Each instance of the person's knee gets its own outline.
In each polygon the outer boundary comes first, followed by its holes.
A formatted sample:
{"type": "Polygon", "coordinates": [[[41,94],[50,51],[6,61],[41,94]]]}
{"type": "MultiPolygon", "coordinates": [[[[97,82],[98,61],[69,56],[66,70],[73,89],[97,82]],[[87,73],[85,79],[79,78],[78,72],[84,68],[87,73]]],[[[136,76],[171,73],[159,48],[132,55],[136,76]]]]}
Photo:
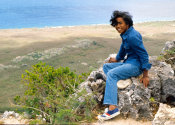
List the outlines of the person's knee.
{"type": "Polygon", "coordinates": [[[110,70],[107,74],[107,77],[109,77],[113,78],[114,76],[114,72],[110,70]]]}
{"type": "Polygon", "coordinates": [[[103,70],[106,74],[108,70],[107,69],[107,64],[104,64],[103,66],[103,70]]]}
{"type": "Polygon", "coordinates": [[[106,67],[106,64],[103,64],[103,69],[106,69],[107,65],[106,67]]]}
{"type": "Polygon", "coordinates": [[[111,70],[107,73],[107,77],[114,78],[114,79],[118,79],[120,75],[121,74],[117,71],[115,70],[111,70]]]}

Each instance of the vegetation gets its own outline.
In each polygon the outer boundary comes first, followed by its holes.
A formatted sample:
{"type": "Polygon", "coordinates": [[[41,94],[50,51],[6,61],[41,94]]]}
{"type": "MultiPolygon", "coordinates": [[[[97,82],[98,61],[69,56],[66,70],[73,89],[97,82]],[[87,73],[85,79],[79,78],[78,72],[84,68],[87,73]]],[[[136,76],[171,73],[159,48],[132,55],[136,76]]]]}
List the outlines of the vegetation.
{"type": "Polygon", "coordinates": [[[175,47],[174,49],[168,50],[167,49],[166,54],[173,55],[171,54],[175,54],[175,47]]]}
{"type": "MultiPolygon", "coordinates": [[[[81,91],[77,89],[79,84],[83,82],[89,74],[83,72],[80,76],[71,71],[68,67],[64,68],[65,67],[60,67],[56,69],[54,69],[54,67],[47,65],[44,63],[40,62],[39,64],[33,65],[30,71],[26,70],[26,74],[22,74],[22,82],[25,86],[26,90],[25,91],[24,96],[19,96],[19,95],[14,98],[15,103],[20,106],[23,106],[26,110],[26,111],[32,118],[36,118],[37,115],[42,115],[42,117],[46,119],[46,121],[53,124],[54,123],[70,123],[84,120],[84,119],[89,121],[92,120],[93,114],[93,110],[97,104],[95,100],[90,96],[92,95],[87,95],[86,91],[82,89],[81,90],[81,91]]],[[[34,123],[41,120],[35,120],[31,122],[34,123]]]]}
{"type": "Polygon", "coordinates": [[[152,97],[148,100],[150,100],[150,102],[155,102],[155,101],[154,97],[152,97]]]}
{"type": "Polygon", "coordinates": [[[168,64],[167,59],[169,59],[171,56],[172,58],[174,54],[175,56],[175,49],[170,49],[172,50],[166,50],[165,53],[157,57],[157,60],[162,61],[166,61],[168,64]]]}
{"type": "MultiPolygon", "coordinates": [[[[111,50],[110,49],[106,50],[108,51],[102,52],[107,48],[99,46],[104,44],[97,42],[97,45],[91,45],[91,47],[81,48],[77,48],[67,49],[67,51],[66,52],[56,56],[49,59],[44,59],[43,62],[45,62],[49,65],[55,67],[53,68],[57,68],[61,66],[64,67],[68,67],[77,74],[80,74],[84,72],[89,72],[98,68],[104,60],[109,54],[111,50]],[[83,65],[82,63],[84,62],[88,64],[89,65],[83,65]]],[[[8,100],[13,100],[14,95],[22,95],[24,92],[24,85],[20,84],[21,78],[21,74],[25,73],[25,69],[30,70],[31,66],[36,64],[40,61],[36,60],[21,60],[23,61],[17,63],[11,62],[8,60],[6,60],[7,64],[3,63],[5,65],[16,65],[20,68],[7,68],[3,70],[0,69],[1,74],[0,79],[0,89],[1,93],[0,108],[0,113],[2,113],[6,110],[15,110],[14,108],[10,106],[10,104],[8,100]],[[9,94],[9,88],[11,92],[9,94]]],[[[20,52],[24,54],[24,50],[20,52]]],[[[17,56],[16,54],[11,60],[15,57],[17,56]]],[[[25,56],[28,54],[24,55],[25,56]]],[[[2,63],[1,61],[0,64],[2,63]]]]}

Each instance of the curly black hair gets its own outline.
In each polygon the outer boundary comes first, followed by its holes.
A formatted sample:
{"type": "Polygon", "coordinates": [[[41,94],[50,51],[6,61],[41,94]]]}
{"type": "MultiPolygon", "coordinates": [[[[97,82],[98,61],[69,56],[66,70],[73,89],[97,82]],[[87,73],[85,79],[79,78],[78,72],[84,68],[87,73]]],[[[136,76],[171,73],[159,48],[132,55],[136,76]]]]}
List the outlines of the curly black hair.
{"type": "Polygon", "coordinates": [[[133,26],[133,22],[132,17],[129,13],[129,12],[120,11],[116,10],[117,11],[114,11],[111,17],[110,22],[113,27],[115,27],[117,25],[117,21],[115,20],[119,17],[122,17],[126,24],[130,26],[128,27],[133,26]]]}

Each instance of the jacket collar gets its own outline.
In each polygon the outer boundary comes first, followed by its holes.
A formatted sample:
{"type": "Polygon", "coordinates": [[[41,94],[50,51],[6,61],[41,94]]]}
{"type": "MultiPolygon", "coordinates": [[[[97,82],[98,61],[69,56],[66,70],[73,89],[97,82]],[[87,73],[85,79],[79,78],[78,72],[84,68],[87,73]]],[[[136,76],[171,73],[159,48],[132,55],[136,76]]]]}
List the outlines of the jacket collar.
{"type": "Polygon", "coordinates": [[[127,34],[131,32],[131,30],[135,29],[132,27],[134,26],[130,26],[130,27],[125,33],[121,34],[120,35],[123,40],[125,40],[127,38],[127,34]]]}

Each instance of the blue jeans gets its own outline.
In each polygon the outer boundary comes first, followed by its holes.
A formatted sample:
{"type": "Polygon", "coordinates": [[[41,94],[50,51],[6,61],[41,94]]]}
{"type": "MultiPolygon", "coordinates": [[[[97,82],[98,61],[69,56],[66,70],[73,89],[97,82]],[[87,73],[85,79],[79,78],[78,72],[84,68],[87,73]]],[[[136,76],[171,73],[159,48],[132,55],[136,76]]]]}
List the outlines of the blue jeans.
{"type": "Polygon", "coordinates": [[[140,75],[142,72],[140,68],[140,67],[137,66],[132,64],[126,63],[119,62],[115,63],[105,63],[103,66],[103,70],[107,77],[106,84],[104,99],[103,104],[114,105],[118,106],[117,105],[117,82],[120,80],[127,79],[131,77],[140,75]]]}

